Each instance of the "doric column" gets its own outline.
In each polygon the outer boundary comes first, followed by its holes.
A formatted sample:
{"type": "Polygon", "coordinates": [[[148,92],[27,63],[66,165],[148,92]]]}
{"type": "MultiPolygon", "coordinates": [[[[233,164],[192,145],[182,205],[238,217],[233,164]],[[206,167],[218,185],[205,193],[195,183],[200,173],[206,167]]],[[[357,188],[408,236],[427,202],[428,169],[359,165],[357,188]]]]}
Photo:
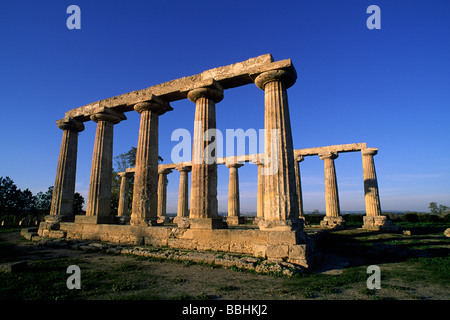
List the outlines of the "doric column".
{"type": "Polygon", "coordinates": [[[320,159],[324,160],[324,168],[325,190],[326,216],[322,222],[320,226],[328,228],[343,227],[345,223],[340,215],[340,210],[339,201],[338,190],[335,167],[334,160],[338,157],[338,153],[334,152],[326,152],[319,154],[320,159]]]}
{"type": "Polygon", "coordinates": [[[240,215],[240,210],[239,187],[239,183],[238,168],[244,164],[232,163],[226,165],[229,169],[229,182],[228,205],[228,212],[227,221],[228,225],[237,225],[244,222],[240,215]]]}
{"type": "Polygon", "coordinates": [[[181,219],[189,217],[189,196],[188,198],[189,193],[188,174],[193,169],[189,166],[181,166],[176,168],[180,173],[180,179],[179,188],[178,201],[177,216],[174,220],[174,223],[176,223],[181,219]]]}
{"type": "Polygon", "coordinates": [[[204,87],[191,90],[188,94],[189,100],[196,103],[194,132],[193,143],[193,152],[191,182],[190,228],[220,228],[224,225],[218,215],[217,186],[217,150],[212,151],[216,146],[215,139],[216,125],[215,104],[219,102],[223,99],[223,89],[218,83],[214,82],[208,87],[204,87]]]}
{"type": "Polygon", "coordinates": [[[158,186],[158,132],[159,116],[168,111],[173,110],[167,102],[153,95],[148,101],[138,103],[133,107],[140,115],[140,124],[138,142],[136,154],[135,179],[134,181],[132,211],[130,224],[135,225],[142,225],[144,226],[156,224],[157,214],[157,204],[158,198],[157,194],[158,186]]]}
{"type": "Polygon", "coordinates": [[[121,217],[130,216],[128,208],[129,194],[129,180],[133,173],[129,172],[121,172],[117,174],[121,177],[121,179],[118,209],[118,216],[121,217]]]}
{"type": "Polygon", "coordinates": [[[157,172],[159,173],[158,186],[158,199],[157,218],[157,222],[160,223],[164,223],[167,219],[166,211],[167,199],[167,184],[168,182],[167,175],[173,171],[170,169],[164,169],[157,172]]]}
{"type": "Polygon", "coordinates": [[[302,192],[301,179],[300,166],[300,162],[304,161],[304,156],[300,155],[295,158],[295,170],[296,184],[296,188],[298,197],[299,207],[299,215],[300,217],[304,217],[303,201],[302,192]]]}
{"type": "Polygon", "coordinates": [[[89,192],[88,196],[86,216],[91,216],[96,218],[89,219],[89,222],[97,223],[108,222],[112,217],[110,216],[111,200],[112,174],[113,140],[113,126],[126,118],[124,114],[107,108],[98,108],[91,117],[91,120],[97,123],[91,170],[89,192]]]}
{"type": "Polygon", "coordinates": [[[58,163],[55,182],[53,192],[50,213],[51,216],[58,217],[69,216],[73,214],[73,205],[75,189],[77,156],[78,133],[84,130],[84,123],[72,119],[64,119],[57,121],[57,125],[63,132],[63,134],[58,163]]]}
{"type": "Polygon", "coordinates": [[[288,70],[275,70],[262,73],[255,78],[255,84],[265,92],[265,146],[264,193],[264,220],[259,223],[260,229],[277,230],[284,230],[299,229],[303,227],[298,218],[298,199],[296,191],[295,176],[295,169],[289,110],[287,93],[287,89],[295,83],[297,76],[294,68],[288,70]]]}
{"type": "Polygon", "coordinates": [[[254,164],[258,166],[257,187],[257,216],[255,219],[255,224],[257,224],[264,219],[264,173],[263,175],[264,165],[263,163],[260,159],[259,161],[255,161],[254,164]]]}
{"type": "Polygon", "coordinates": [[[361,149],[363,167],[364,187],[366,212],[367,216],[381,216],[381,210],[379,196],[377,179],[374,162],[373,156],[378,153],[378,149],[374,148],[361,149]]]}
{"type": "Polygon", "coordinates": [[[363,228],[371,230],[396,231],[399,229],[386,217],[381,214],[381,210],[378,186],[373,156],[378,153],[378,149],[374,148],[361,149],[363,169],[364,185],[365,200],[366,214],[363,218],[363,228]]]}

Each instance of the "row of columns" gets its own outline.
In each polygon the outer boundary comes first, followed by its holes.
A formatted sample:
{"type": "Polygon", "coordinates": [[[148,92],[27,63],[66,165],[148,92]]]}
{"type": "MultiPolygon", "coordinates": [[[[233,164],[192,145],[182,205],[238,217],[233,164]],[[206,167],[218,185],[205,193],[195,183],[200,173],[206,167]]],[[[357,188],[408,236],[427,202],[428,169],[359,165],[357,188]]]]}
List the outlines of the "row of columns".
{"type": "MultiPolygon", "coordinates": [[[[340,210],[338,190],[335,166],[334,161],[338,156],[338,152],[325,152],[318,155],[324,162],[326,216],[321,223],[322,227],[328,228],[343,227],[345,222],[340,214],[340,210]]],[[[367,217],[372,217],[381,216],[381,212],[375,168],[373,156],[377,154],[378,150],[374,148],[361,149],[363,164],[364,188],[367,217]]],[[[230,225],[236,225],[242,223],[242,217],[240,217],[239,180],[238,169],[244,165],[240,163],[225,164],[229,169],[228,215],[227,222],[230,225]]],[[[188,174],[191,170],[191,166],[181,166],[176,168],[180,173],[179,193],[177,215],[174,221],[176,224],[179,219],[189,217],[188,190],[188,174]]],[[[159,171],[157,217],[158,215],[158,222],[164,222],[166,218],[167,188],[167,175],[173,171],[170,169],[163,169],[159,171]]],[[[259,222],[264,219],[264,184],[263,163],[260,161],[253,162],[258,166],[257,211],[256,221],[259,222]]],[[[128,216],[128,192],[129,178],[132,173],[128,172],[121,172],[122,181],[120,190],[119,207],[118,212],[119,216],[128,216]]],[[[299,155],[295,159],[295,174],[299,208],[298,217],[304,216],[300,169],[300,163],[304,160],[304,156],[299,155]]]]}
{"type": "MultiPolygon", "coordinates": [[[[303,215],[300,175],[298,163],[302,160],[294,159],[287,93],[287,89],[295,83],[297,77],[295,69],[266,71],[259,74],[251,75],[257,87],[264,91],[265,111],[265,138],[264,161],[258,163],[258,219],[260,229],[281,230],[290,230],[300,227],[302,222],[299,218],[303,215]],[[270,161],[275,162],[277,168],[275,172],[267,174],[267,167],[270,161]]],[[[223,99],[223,87],[213,80],[209,85],[190,90],[186,97],[195,104],[195,113],[192,166],[188,169],[184,167],[179,169],[181,173],[178,213],[180,217],[189,217],[191,228],[222,228],[222,221],[218,216],[217,193],[217,166],[215,153],[208,152],[210,147],[216,147],[211,143],[216,127],[215,105],[223,99]],[[188,171],[192,169],[191,182],[190,212],[187,205],[188,193],[188,171]]],[[[158,145],[159,117],[169,111],[173,110],[169,103],[159,97],[151,95],[148,100],[134,105],[134,110],[140,114],[140,123],[136,161],[132,208],[130,224],[143,226],[154,225],[165,216],[165,192],[158,193],[158,188],[165,191],[168,171],[158,172],[158,145]]],[[[115,125],[126,119],[124,114],[108,108],[101,108],[94,111],[90,119],[97,123],[97,127],[93,154],[86,216],[94,223],[106,222],[110,219],[111,185],[113,145],[113,129],[115,125]]],[[[74,119],[63,119],[56,124],[64,131],[61,148],[50,215],[61,218],[71,214],[75,184],[76,160],[78,133],[84,129],[84,124],[74,119]]],[[[327,217],[339,217],[339,207],[334,160],[338,155],[331,153],[320,155],[325,164],[325,176],[327,217]]],[[[229,220],[239,220],[239,206],[238,165],[229,165],[230,171],[229,198],[229,220]]],[[[374,172],[367,175],[368,179],[366,197],[378,197],[378,191],[374,191],[376,181],[373,177],[374,172]]],[[[379,200],[365,200],[371,213],[375,207],[379,211],[379,200]]],[[[124,214],[127,207],[123,201],[119,209],[119,214],[124,214]]],[[[365,167],[370,168],[374,163],[369,160],[362,161],[365,167]]],[[[126,174],[121,178],[126,179],[126,174]]]]}

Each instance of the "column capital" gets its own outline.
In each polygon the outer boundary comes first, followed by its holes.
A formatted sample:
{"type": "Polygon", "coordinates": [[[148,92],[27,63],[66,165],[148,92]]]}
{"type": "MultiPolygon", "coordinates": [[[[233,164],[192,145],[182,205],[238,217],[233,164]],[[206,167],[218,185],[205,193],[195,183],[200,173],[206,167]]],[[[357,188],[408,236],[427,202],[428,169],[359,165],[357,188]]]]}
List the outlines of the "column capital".
{"type": "Polygon", "coordinates": [[[80,132],[84,130],[85,128],[83,122],[76,120],[72,118],[66,118],[56,121],[56,123],[59,129],[64,130],[69,130],[77,132],[80,132]]]}
{"type": "Polygon", "coordinates": [[[158,174],[162,174],[166,175],[172,172],[172,169],[164,168],[166,169],[162,169],[158,170],[158,174]]]}
{"type": "Polygon", "coordinates": [[[193,102],[196,102],[197,99],[201,97],[205,97],[209,99],[211,99],[216,103],[221,102],[224,96],[223,93],[223,88],[218,82],[214,81],[209,85],[196,88],[195,88],[189,91],[187,95],[188,99],[193,102]]]}
{"type": "Polygon", "coordinates": [[[297,156],[293,159],[297,162],[303,162],[304,160],[304,156],[303,155],[299,155],[297,156]]]}
{"type": "Polygon", "coordinates": [[[169,111],[172,111],[173,109],[168,102],[155,95],[151,94],[149,99],[148,100],[139,102],[134,105],[134,110],[139,113],[141,113],[148,110],[155,113],[159,116],[169,111]]]}
{"type": "Polygon", "coordinates": [[[121,112],[110,109],[112,108],[101,107],[96,109],[95,109],[93,113],[91,114],[90,119],[95,122],[104,121],[109,122],[113,124],[117,124],[121,122],[122,120],[126,120],[127,119],[125,115],[121,112]]]}
{"type": "Polygon", "coordinates": [[[177,171],[182,172],[189,172],[193,169],[192,168],[191,166],[179,166],[175,168],[177,171]]]}
{"type": "Polygon", "coordinates": [[[328,159],[334,159],[338,158],[338,153],[336,152],[327,151],[325,152],[319,153],[320,160],[321,159],[323,160],[328,159]]]}
{"type": "Polygon", "coordinates": [[[361,149],[361,153],[363,156],[366,155],[370,155],[372,156],[377,155],[378,151],[378,149],[376,148],[367,148],[365,149],[361,149]]]}
{"type": "Polygon", "coordinates": [[[261,73],[256,77],[254,81],[256,86],[261,89],[264,90],[267,83],[274,81],[279,81],[285,84],[287,88],[291,87],[296,81],[297,77],[295,70],[289,70],[280,69],[276,70],[273,70],[261,73]]]}
{"type": "Polygon", "coordinates": [[[245,164],[239,163],[226,163],[226,167],[231,168],[239,168],[243,166],[245,164]]]}
{"type": "Polygon", "coordinates": [[[120,172],[116,174],[119,176],[122,177],[130,177],[135,173],[131,172],[120,172]]]}

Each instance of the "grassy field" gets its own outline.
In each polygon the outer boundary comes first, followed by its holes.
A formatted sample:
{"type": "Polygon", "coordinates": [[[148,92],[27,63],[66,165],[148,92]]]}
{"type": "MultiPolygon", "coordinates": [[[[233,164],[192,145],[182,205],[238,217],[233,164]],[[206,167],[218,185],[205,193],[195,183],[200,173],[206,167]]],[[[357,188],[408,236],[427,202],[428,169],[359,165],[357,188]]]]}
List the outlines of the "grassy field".
{"type": "Polygon", "coordinates": [[[406,222],[397,224],[404,228],[410,230],[412,234],[367,232],[357,228],[323,233],[317,244],[322,258],[314,269],[305,274],[290,278],[277,275],[263,275],[236,269],[227,269],[209,265],[187,262],[161,261],[133,256],[107,254],[103,252],[88,252],[80,250],[61,250],[45,247],[39,247],[21,237],[16,229],[3,230],[0,234],[0,263],[28,258],[28,267],[26,271],[15,273],[0,273],[0,300],[136,300],[201,300],[230,299],[271,300],[330,299],[334,300],[349,299],[377,300],[434,299],[450,299],[450,238],[443,237],[443,231],[450,226],[448,223],[413,223],[406,222]],[[81,290],[69,290],[65,284],[68,276],[66,272],[68,265],[78,265],[81,270],[81,290]],[[381,289],[367,289],[366,282],[368,275],[366,271],[369,265],[378,265],[381,270],[381,289]]]}

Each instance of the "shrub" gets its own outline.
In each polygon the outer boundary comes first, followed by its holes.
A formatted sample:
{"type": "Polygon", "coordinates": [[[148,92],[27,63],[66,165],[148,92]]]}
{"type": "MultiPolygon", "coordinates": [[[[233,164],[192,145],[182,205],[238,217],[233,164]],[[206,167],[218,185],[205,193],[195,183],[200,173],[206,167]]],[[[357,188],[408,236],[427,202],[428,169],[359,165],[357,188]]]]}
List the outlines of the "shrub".
{"type": "Polygon", "coordinates": [[[405,221],[410,222],[417,222],[419,221],[418,216],[416,213],[406,213],[404,216],[405,221]]]}

